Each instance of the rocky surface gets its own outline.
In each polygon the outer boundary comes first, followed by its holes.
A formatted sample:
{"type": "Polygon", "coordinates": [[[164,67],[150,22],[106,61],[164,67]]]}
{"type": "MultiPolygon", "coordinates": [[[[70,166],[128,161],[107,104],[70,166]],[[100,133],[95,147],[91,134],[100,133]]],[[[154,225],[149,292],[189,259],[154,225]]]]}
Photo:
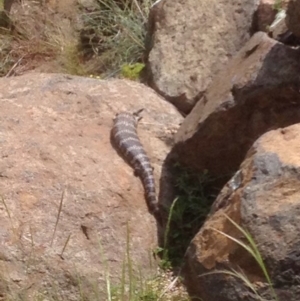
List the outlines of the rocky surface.
{"type": "Polygon", "coordinates": [[[175,158],[185,165],[200,171],[206,169],[215,177],[225,176],[228,180],[244,159],[246,153],[256,139],[269,130],[290,125],[300,121],[300,96],[299,92],[300,80],[300,63],[299,59],[300,50],[282,44],[268,37],[265,33],[260,32],[255,34],[223,71],[218,74],[205,94],[197,104],[191,113],[187,116],[175,137],[176,144],[168,158],[175,158]]]}
{"type": "MultiPolygon", "coordinates": [[[[212,229],[217,229],[244,241],[239,231],[224,217],[223,212],[252,233],[272,278],[279,301],[298,301],[299,211],[299,125],[273,131],[278,128],[298,123],[300,118],[300,50],[282,44],[259,32],[249,40],[251,32],[258,27],[266,31],[274,18],[276,0],[193,1],[160,0],[154,5],[150,13],[148,45],[148,77],[150,85],[185,114],[199,101],[184,121],[176,137],[176,144],[169,155],[172,135],[182,121],[177,110],[150,89],[138,83],[117,80],[103,81],[57,74],[29,74],[21,77],[0,79],[0,145],[1,149],[0,174],[0,299],[19,300],[20,293],[29,300],[41,299],[40,292],[50,300],[86,300],[103,299],[108,264],[113,283],[119,279],[129,239],[131,260],[143,275],[151,275],[153,271],[149,261],[151,250],[156,247],[160,229],[146,207],[143,188],[139,179],[133,176],[133,171],[113,149],[109,139],[113,116],[121,110],[135,110],[145,108],[138,132],[154,167],[155,179],[160,202],[167,207],[174,198],[167,157],[199,172],[207,169],[212,177],[220,179],[218,185],[222,185],[235,174],[218,195],[204,226],[193,240],[186,255],[185,275],[186,283],[192,295],[201,297],[204,301],[253,301],[257,297],[236,278],[218,274],[200,277],[203,273],[232,268],[243,270],[259,293],[267,300],[273,300],[265,278],[251,256],[232,241],[212,229]],[[252,146],[259,137],[269,131],[265,135],[252,146]]],[[[95,6],[94,0],[50,0],[45,3],[51,17],[27,1],[15,2],[11,10],[18,21],[37,37],[44,32],[46,24],[54,24],[53,41],[62,41],[63,48],[77,43],[79,21],[76,1],[88,10],[95,6]]],[[[29,42],[14,55],[22,59],[22,64],[7,75],[20,74],[29,70],[52,72],[58,72],[67,62],[59,60],[49,62],[46,56],[30,56],[28,50],[35,43],[29,42]]],[[[291,0],[287,13],[289,29],[297,34],[297,0],[291,0]]],[[[268,32],[276,39],[287,29],[280,27],[268,32]]],[[[285,8],[288,0],[279,2],[285,8]]]]}
{"type": "Polygon", "coordinates": [[[298,0],[290,0],[288,5],[287,12],[286,23],[288,28],[292,33],[298,37],[300,37],[300,21],[299,23],[300,17],[300,1],[298,0]]]}
{"type": "Polygon", "coordinates": [[[258,300],[254,294],[245,284],[236,278],[222,273],[218,273],[201,277],[202,274],[218,270],[227,270],[234,269],[238,271],[242,270],[259,294],[267,300],[274,300],[263,273],[251,255],[239,245],[216,231],[216,229],[244,242],[248,242],[232,223],[226,218],[225,214],[250,232],[263,258],[265,265],[274,284],[275,292],[279,301],[296,301],[300,300],[299,285],[300,203],[300,187],[299,183],[300,175],[300,123],[289,127],[271,131],[261,137],[249,151],[245,160],[240,167],[240,181],[234,188],[230,182],[226,186],[221,192],[218,198],[218,206],[193,240],[186,254],[185,276],[191,293],[207,301],[225,301],[258,300]]]}
{"type": "Polygon", "coordinates": [[[289,40],[291,39],[292,34],[288,29],[286,25],[286,15],[285,11],[282,10],[277,13],[274,21],[269,27],[269,36],[283,43],[289,44],[289,40]]]}
{"type": "Polygon", "coordinates": [[[180,110],[186,113],[190,111],[195,104],[199,100],[210,83],[214,75],[223,68],[228,61],[244,44],[250,37],[253,21],[253,15],[260,1],[252,0],[237,0],[227,1],[205,0],[201,1],[195,0],[182,1],[162,0],[152,7],[149,19],[149,38],[148,45],[149,53],[148,68],[149,84],[157,91],[176,106],[180,110]]]}
{"type": "Polygon", "coordinates": [[[275,8],[276,4],[276,0],[260,0],[260,2],[257,11],[257,29],[260,31],[268,31],[268,26],[272,23],[274,19],[276,14],[276,10],[275,8]]]}
{"type": "MultiPolygon", "coordinates": [[[[79,285],[84,296],[91,295],[95,290],[99,293],[105,289],[106,263],[112,272],[112,283],[120,274],[127,247],[127,233],[129,237],[131,261],[145,274],[151,274],[150,259],[152,250],[157,244],[157,229],[155,221],[148,211],[145,203],[143,187],[139,179],[133,176],[133,171],[119,156],[110,144],[110,132],[114,115],[121,110],[134,110],[144,107],[143,117],[138,129],[142,141],[154,167],[156,182],[163,181],[160,171],[162,163],[169,149],[168,143],[171,137],[169,130],[181,121],[179,113],[150,89],[140,84],[123,80],[101,81],[93,79],[54,74],[30,74],[20,77],[0,79],[0,146],[1,150],[0,173],[0,191],[2,200],[0,204],[0,273],[1,285],[14,292],[23,291],[32,301],[39,291],[54,292],[58,287],[61,300],[79,300],[79,285]],[[61,212],[56,226],[61,199],[63,199],[61,212]]],[[[5,288],[0,293],[5,295],[5,288]]]]}

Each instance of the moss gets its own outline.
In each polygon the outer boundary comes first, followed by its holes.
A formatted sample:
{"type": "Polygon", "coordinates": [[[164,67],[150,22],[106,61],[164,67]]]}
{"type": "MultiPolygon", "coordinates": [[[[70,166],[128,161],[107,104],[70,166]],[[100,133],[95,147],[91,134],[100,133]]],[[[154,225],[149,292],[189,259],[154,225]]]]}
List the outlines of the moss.
{"type": "Polygon", "coordinates": [[[137,63],[133,64],[124,64],[121,68],[121,73],[122,77],[133,80],[135,80],[139,79],[141,73],[145,66],[144,64],[140,63],[137,63]]]}
{"type": "Polygon", "coordinates": [[[283,8],[283,1],[281,0],[275,0],[275,3],[273,5],[273,9],[277,11],[278,12],[282,10],[283,8]]]}

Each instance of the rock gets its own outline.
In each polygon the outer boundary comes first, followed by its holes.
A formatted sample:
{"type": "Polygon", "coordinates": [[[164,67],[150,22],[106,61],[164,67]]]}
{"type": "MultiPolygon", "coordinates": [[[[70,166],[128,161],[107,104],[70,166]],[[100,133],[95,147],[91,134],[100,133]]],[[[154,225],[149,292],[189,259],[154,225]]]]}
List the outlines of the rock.
{"type": "Polygon", "coordinates": [[[286,14],[284,10],[282,10],[276,14],[276,17],[273,23],[270,25],[269,30],[269,35],[273,38],[280,41],[280,42],[284,43],[287,38],[285,37],[289,37],[292,34],[288,29],[286,25],[286,14]]]}
{"type": "Polygon", "coordinates": [[[223,68],[228,61],[242,46],[249,38],[253,21],[253,15],[258,5],[259,0],[237,0],[229,1],[205,0],[201,1],[195,0],[182,1],[162,0],[152,7],[150,12],[149,21],[148,62],[147,71],[149,79],[148,81],[151,86],[184,113],[188,113],[202,96],[216,73],[223,68]]]}
{"type": "Polygon", "coordinates": [[[290,0],[288,6],[286,14],[287,14],[286,20],[286,24],[288,28],[291,32],[298,37],[300,37],[300,1],[298,0],[290,0]]]}
{"type": "Polygon", "coordinates": [[[144,107],[143,117],[138,129],[142,141],[154,167],[156,183],[159,182],[161,165],[169,149],[166,141],[171,138],[167,130],[181,121],[179,113],[149,88],[138,83],[122,80],[100,81],[100,80],[55,74],[36,74],[32,73],[24,76],[0,79],[0,142],[1,150],[0,173],[0,189],[2,200],[0,204],[0,264],[1,268],[0,285],[8,285],[11,291],[21,291],[31,296],[28,300],[34,300],[33,296],[46,291],[48,295],[59,290],[60,300],[79,300],[80,298],[92,300],[95,289],[101,296],[105,290],[106,265],[110,266],[111,284],[119,279],[128,244],[133,265],[143,274],[151,275],[153,270],[150,266],[149,254],[157,244],[157,228],[153,217],[148,213],[141,181],[133,175],[133,171],[119,156],[110,144],[110,132],[115,114],[122,110],[134,110],[144,107]],[[63,199],[60,217],[56,226],[61,199],[63,199]]]}
{"type": "Polygon", "coordinates": [[[268,31],[268,26],[270,26],[274,20],[276,14],[275,3],[276,5],[276,0],[260,0],[260,2],[257,11],[257,26],[259,31],[268,31]]]}
{"type": "Polygon", "coordinates": [[[84,8],[89,11],[93,11],[97,9],[98,7],[97,2],[94,0],[77,0],[77,4],[78,3],[80,7],[84,8]]]}
{"type": "Polygon", "coordinates": [[[182,164],[200,171],[207,169],[213,177],[225,177],[222,186],[238,168],[252,144],[261,135],[270,130],[300,122],[300,96],[299,92],[300,82],[300,49],[295,49],[284,45],[268,37],[265,33],[260,32],[255,34],[225,69],[218,74],[209,88],[190,114],[186,117],[178,132],[175,136],[175,144],[168,158],[179,160],[182,164]]]}
{"type": "Polygon", "coordinates": [[[232,223],[226,218],[225,214],[249,232],[253,238],[259,250],[272,281],[279,301],[300,301],[299,282],[300,208],[300,158],[299,154],[300,144],[300,123],[286,128],[273,130],[263,135],[253,146],[249,151],[245,160],[240,167],[241,179],[238,186],[229,191],[230,183],[226,185],[218,197],[218,206],[192,241],[186,254],[185,277],[191,293],[206,301],[223,301],[258,300],[245,284],[234,277],[220,273],[204,276],[200,276],[204,273],[220,270],[241,269],[264,300],[275,300],[268,288],[267,282],[260,268],[251,255],[235,242],[216,231],[221,231],[245,243],[248,242],[232,223]]]}
{"type": "Polygon", "coordinates": [[[277,0],[261,0],[257,12],[257,21],[258,25],[257,26],[259,31],[263,31],[268,32],[269,36],[283,43],[290,45],[293,43],[294,39],[291,32],[287,28],[285,19],[286,15],[285,11],[286,9],[288,0],[278,2],[277,0]]]}
{"type": "Polygon", "coordinates": [[[9,28],[10,29],[12,25],[12,22],[10,18],[10,14],[11,8],[13,4],[14,0],[2,0],[0,3],[0,27],[3,27],[2,30],[3,31],[3,28],[9,28]]]}
{"type": "Polygon", "coordinates": [[[14,1],[10,15],[13,22],[14,31],[27,37],[9,45],[14,56],[9,62],[6,67],[10,66],[11,70],[2,70],[5,76],[18,75],[22,75],[29,72],[58,73],[84,74],[82,66],[83,62],[79,60],[80,54],[78,48],[78,35],[83,26],[81,17],[82,15],[77,4],[77,0],[70,0],[60,1],[56,0],[38,1],[31,1],[23,0],[21,1],[14,1]]]}

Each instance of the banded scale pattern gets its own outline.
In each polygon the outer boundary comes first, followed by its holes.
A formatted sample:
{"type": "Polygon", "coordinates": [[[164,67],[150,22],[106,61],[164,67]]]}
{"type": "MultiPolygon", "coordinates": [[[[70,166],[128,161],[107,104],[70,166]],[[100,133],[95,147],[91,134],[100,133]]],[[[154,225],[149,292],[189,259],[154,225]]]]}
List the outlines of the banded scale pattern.
{"type": "Polygon", "coordinates": [[[153,170],[148,157],[141,143],[137,133],[137,126],[138,122],[141,118],[139,115],[142,110],[140,110],[132,114],[128,112],[122,112],[116,115],[114,119],[114,124],[111,132],[112,136],[112,141],[117,149],[122,155],[124,159],[134,170],[136,175],[140,177],[145,191],[145,197],[149,212],[152,214],[159,220],[160,216],[159,208],[156,196],[154,176],[153,175],[153,170]]]}

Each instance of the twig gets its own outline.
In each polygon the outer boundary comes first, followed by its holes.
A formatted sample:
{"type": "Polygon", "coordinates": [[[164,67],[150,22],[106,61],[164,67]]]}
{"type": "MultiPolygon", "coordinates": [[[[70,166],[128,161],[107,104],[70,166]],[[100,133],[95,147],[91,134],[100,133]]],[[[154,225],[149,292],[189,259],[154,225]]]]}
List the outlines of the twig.
{"type": "Polygon", "coordinates": [[[51,242],[50,246],[52,247],[53,242],[57,228],[57,227],[59,220],[60,215],[62,210],[63,201],[65,192],[65,188],[62,193],[61,199],[60,203],[57,217],[55,226],[53,234],[51,241],[51,242]]]}
{"type": "Polygon", "coordinates": [[[17,67],[24,57],[26,55],[24,55],[20,58],[19,59],[12,67],[8,72],[5,77],[9,77],[12,73],[15,68],[17,67]]]}
{"type": "Polygon", "coordinates": [[[63,259],[63,254],[66,248],[71,236],[71,233],[70,233],[65,243],[61,253],[59,256],[63,259]]]}

